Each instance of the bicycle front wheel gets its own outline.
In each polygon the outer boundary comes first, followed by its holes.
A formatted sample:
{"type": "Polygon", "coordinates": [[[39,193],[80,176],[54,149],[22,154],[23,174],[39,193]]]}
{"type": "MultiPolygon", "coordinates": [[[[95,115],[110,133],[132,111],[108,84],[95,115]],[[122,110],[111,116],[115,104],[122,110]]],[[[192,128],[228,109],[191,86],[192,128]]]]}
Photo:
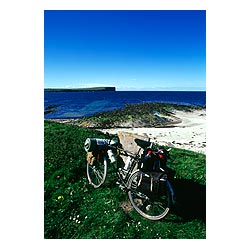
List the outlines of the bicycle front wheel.
{"type": "Polygon", "coordinates": [[[92,162],[94,163],[87,163],[87,177],[90,184],[95,188],[97,188],[101,186],[104,182],[106,178],[107,173],[107,169],[108,163],[107,158],[104,156],[98,155],[98,157],[92,162]]]}
{"type": "Polygon", "coordinates": [[[156,197],[150,197],[147,195],[139,191],[138,185],[140,178],[140,171],[135,171],[131,176],[128,182],[128,195],[131,202],[136,211],[142,216],[150,220],[159,220],[165,217],[168,213],[170,209],[171,203],[171,198],[170,191],[168,187],[166,187],[166,192],[163,194],[156,197]]]}

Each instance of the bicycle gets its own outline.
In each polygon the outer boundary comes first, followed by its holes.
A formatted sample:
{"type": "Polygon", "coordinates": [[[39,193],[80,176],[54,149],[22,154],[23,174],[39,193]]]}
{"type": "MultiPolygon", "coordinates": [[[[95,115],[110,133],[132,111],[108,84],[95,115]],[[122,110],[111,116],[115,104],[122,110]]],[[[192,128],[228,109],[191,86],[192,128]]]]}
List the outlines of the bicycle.
{"type": "Polygon", "coordinates": [[[84,148],[87,153],[87,177],[90,184],[95,188],[99,188],[105,181],[107,174],[107,169],[112,165],[114,166],[117,174],[119,187],[128,194],[129,200],[136,211],[142,216],[150,220],[159,220],[165,217],[168,213],[173,203],[173,196],[174,196],[172,187],[167,177],[166,171],[157,174],[143,171],[145,163],[143,162],[142,155],[147,149],[151,149],[152,153],[154,146],[152,142],[135,138],[134,141],[139,147],[138,151],[135,153],[124,150],[119,142],[110,138],[109,134],[107,134],[108,139],[87,138],[84,144],[84,148]],[[159,184],[156,189],[152,190],[153,185],[153,175],[155,175],[158,180],[159,184]],[[126,162],[122,158],[122,156],[126,158],[126,162]],[[143,179],[147,179],[149,177],[147,182],[143,179]],[[146,183],[146,185],[141,185],[146,183]]]}

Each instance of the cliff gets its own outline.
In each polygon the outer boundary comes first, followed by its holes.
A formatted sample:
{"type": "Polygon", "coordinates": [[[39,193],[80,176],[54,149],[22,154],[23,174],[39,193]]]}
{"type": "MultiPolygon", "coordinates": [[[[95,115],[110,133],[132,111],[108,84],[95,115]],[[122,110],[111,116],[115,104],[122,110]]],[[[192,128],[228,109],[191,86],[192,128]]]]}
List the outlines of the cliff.
{"type": "Polygon", "coordinates": [[[44,91],[47,92],[78,92],[83,91],[81,92],[88,91],[116,91],[116,88],[114,87],[94,87],[92,88],[45,88],[44,91]]]}

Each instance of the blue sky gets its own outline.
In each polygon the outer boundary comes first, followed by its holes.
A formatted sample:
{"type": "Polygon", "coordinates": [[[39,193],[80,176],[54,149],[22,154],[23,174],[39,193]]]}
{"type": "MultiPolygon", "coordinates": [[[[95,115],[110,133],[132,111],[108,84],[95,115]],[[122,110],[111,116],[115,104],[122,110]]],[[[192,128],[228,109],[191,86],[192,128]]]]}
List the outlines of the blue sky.
{"type": "Polygon", "coordinates": [[[151,11],[121,11],[117,10],[113,11],[95,10],[60,11],[45,10],[44,15],[44,88],[73,88],[103,86],[114,86],[119,90],[206,90],[206,11],[183,11],[151,11]]]}

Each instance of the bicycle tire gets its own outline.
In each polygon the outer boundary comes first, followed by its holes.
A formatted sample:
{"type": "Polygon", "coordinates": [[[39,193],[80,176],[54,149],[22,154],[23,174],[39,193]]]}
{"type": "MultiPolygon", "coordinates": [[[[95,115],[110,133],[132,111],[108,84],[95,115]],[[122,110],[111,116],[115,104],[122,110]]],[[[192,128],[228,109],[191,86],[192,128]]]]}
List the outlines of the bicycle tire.
{"type": "Polygon", "coordinates": [[[106,178],[107,172],[108,161],[106,156],[101,156],[92,163],[94,164],[87,163],[87,176],[89,183],[90,184],[95,188],[97,188],[101,186],[104,182],[106,178]]]}
{"type": "Polygon", "coordinates": [[[171,196],[170,191],[168,187],[166,187],[166,192],[164,196],[161,196],[155,199],[153,199],[144,194],[137,190],[138,186],[140,171],[138,170],[132,174],[128,182],[128,195],[131,203],[137,212],[142,216],[147,219],[156,221],[161,219],[165,217],[168,213],[170,209],[171,205],[171,196]]]}

